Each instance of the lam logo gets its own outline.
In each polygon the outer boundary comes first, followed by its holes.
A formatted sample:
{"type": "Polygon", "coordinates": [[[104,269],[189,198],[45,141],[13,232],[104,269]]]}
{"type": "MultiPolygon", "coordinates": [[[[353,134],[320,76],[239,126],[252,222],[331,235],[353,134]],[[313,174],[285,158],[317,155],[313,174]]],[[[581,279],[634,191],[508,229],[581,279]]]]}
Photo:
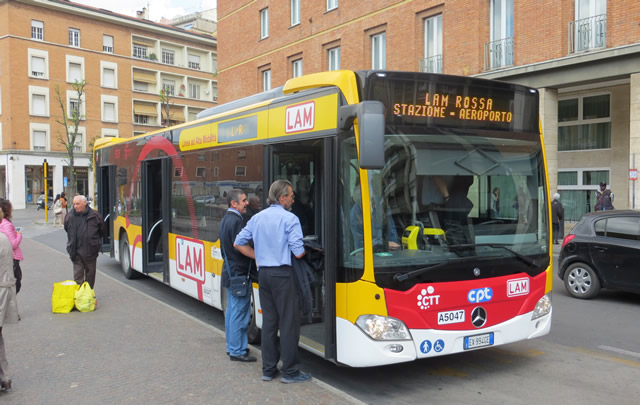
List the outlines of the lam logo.
{"type": "Polygon", "coordinates": [[[293,133],[315,129],[315,102],[312,101],[288,107],[286,111],[285,133],[293,133]]]}
{"type": "Polygon", "coordinates": [[[507,280],[507,296],[510,297],[525,295],[529,294],[529,278],[518,278],[520,279],[507,280]]]}
{"type": "Polygon", "coordinates": [[[205,264],[204,245],[200,242],[184,238],[176,237],[176,262],[177,272],[182,276],[197,281],[204,282],[205,276],[205,264]]]}

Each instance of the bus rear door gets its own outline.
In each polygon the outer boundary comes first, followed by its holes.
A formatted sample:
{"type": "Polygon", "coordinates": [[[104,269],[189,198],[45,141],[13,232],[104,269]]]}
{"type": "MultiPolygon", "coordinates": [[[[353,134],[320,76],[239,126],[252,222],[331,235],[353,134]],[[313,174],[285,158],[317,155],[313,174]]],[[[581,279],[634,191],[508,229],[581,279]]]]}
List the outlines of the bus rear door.
{"type": "Polygon", "coordinates": [[[171,160],[167,157],[142,161],[142,222],[143,262],[143,272],[164,282],[168,282],[168,259],[167,242],[170,217],[169,213],[171,160]]]}

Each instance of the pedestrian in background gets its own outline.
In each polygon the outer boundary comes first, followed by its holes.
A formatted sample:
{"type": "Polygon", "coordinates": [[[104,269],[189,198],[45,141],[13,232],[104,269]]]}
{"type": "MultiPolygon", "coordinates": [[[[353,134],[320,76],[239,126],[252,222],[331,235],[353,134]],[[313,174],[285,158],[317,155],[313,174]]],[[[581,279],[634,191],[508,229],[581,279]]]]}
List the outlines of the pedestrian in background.
{"type": "Polygon", "coordinates": [[[71,213],[65,217],[64,228],[68,235],[67,251],[73,263],[74,275],[74,279],[79,286],[86,280],[92,289],[94,288],[96,271],[96,261],[102,245],[103,229],[103,220],[99,213],[88,206],[86,197],[82,195],[76,195],[73,200],[73,209],[71,213]]]}
{"type": "Polygon", "coordinates": [[[279,359],[283,361],[281,383],[297,383],[311,380],[311,375],[300,371],[298,357],[298,345],[300,334],[300,308],[298,288],[292,265],[292,254],[299,259],[305,254],[301,225],[298,217],[290,211],[294,201],[293,185],[287,180],[276,180],[270,187],[267,201],[270,206],[253,216],[235,239],[234,247],[243,254],[256,260],[259,271],[259,297],[263,315],[262,340],[263,381],[272,381],[279,373],[277,366],[279,359]],[[253,240],[255,249],[248,245],[253,240]],[[280,341],[278,346],[278,329],[280,333],[280,341]]]}
{"type": "Polygon", "coordinates": [[[54,226],[58,225],[62,226],[63,222],[62,221],[62,212],[63,212],[61,195],[57,194],[55,199],[54,202],[53,208],[54,214],[54,226]]]}
{"type": "Polygon", "coordinates": [[[491,199],[490,214],[492,219],[498,218],[499,214],[500,206],[500,190],[497,186],[492,190],[491,199]]]}
{"type": "Polygon", "coordinates": [[[612,204],[614,197],[612,191],[606,187],[608,185],[604,182],[600,182],[600,190],[596,191],[596,200],[595,211],[607,211],[615,209],[612,204]]]}
{"type": "Polygon", "coordinates": [[[0,198],[0,208],[2,211],[0,218],[0,232],[5,234],[8,238],[12,247],[12,259],[14,275],[16,279],[16,294],[20,291],[21,287],[22,273],[20,263],[24,258],[23,254],[20,248],[20,244],[22,240],[22,233],[18,231],[12,222],[12,205],[10,201],[6,199],[0,198]]]}
{"type": "MultiPolygon", "coordinates": [[[[246,212],[248,203],[246,195],[242,190],[232,189],[227,193],[228,209],[220,224],[220,241],[223,254],[225,268],[222,274],[223,286],[229,288],[229,276],[244,276],[248,278],[252,262],[250,258],[237,251],[233,246],[234,240],[242,229],[244,221],[243,216],[246,212]]],[[[250,319],[250,308],[251,294],[243,296],[235,296],[227,292],[227,305],[225,315],[225,332],[227,352],[231,361],[250,362],[256,362],[256,357],[249,355],[247,350],[248,340],[248,327],[250,319]]]]}
{"type": "Polygon", "coordinates": [[[560,224],[564,219],[564,209],[560,200],[560,196],[557,192],[553,195],[552,208],[552,227],[553,243],[558,245],[558,237],[560,234],[560,224]]]}
{"type": "Polygon", "coordinates": [[[0,389],[7,390],[11,390],[11,381],[8,369],[8,364],[2,331],[5,324],[16,324],[19,320],[16,295],[16,280],[13,274],[12,257],[13,250],[9,239],[4,233],[0,233],[0,389]]]}

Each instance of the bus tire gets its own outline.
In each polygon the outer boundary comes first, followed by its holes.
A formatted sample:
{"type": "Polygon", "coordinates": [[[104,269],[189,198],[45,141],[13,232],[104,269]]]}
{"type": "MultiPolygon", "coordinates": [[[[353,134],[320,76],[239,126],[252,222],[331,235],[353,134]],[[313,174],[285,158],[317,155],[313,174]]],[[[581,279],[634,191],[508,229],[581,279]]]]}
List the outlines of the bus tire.
{"type": "Polygon", "coordinates": [[[251,315],[250,321],[248,329],[248,339],[249,343],[255,344],[260,342],[261,334],[261,330],[257,326],[256,321],[255,302],[255,298],[256,290],[251,288],[252,297],[250,309],[251,315]]]}
{"type": "Polygon", "coordinates": [[[128,239],[126,233],[121,236],[120,241],[120,262],[125,278],[129,279],[133,279],[138,278],[138,274],[131,266],[131,258],[128,239]]]}

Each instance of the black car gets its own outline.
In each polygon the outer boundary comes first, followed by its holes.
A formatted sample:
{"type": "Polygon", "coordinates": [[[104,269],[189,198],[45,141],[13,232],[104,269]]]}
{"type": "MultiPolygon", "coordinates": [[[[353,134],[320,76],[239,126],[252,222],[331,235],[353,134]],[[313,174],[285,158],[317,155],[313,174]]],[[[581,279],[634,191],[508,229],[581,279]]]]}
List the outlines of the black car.
{"type": "Polygon", "coordinates": [[[587,299],[595,297],[601,288],[608,288],[640,293],[640,212],[629,210],[614,210],[591,213],[584,215],[571,232],[564,238],[560,254],[560,269],[557,275],[563,280],[567,291],[576,298],[587,299]]]}

